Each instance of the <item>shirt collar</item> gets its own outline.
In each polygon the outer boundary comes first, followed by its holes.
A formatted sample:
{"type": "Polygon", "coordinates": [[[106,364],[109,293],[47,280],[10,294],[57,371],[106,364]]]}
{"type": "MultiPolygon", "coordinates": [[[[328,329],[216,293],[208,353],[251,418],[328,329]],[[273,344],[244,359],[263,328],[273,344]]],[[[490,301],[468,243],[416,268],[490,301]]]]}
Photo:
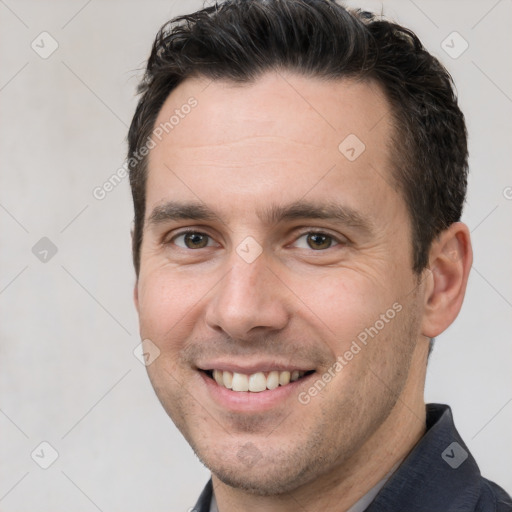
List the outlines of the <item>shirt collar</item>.
{"type": "Polygon", "coordinates": [[[460,512],[473,511],[480,494],[481,478],[479,468],[456,429],[453,420],[451,410],[448,406],[439,404],[428,404],[427,409],[427,432],[381,490],[366,512],[375,512],[385,510],[413,510],[417,512],[429,512],[433,510],[456,510],[460,512]]]}

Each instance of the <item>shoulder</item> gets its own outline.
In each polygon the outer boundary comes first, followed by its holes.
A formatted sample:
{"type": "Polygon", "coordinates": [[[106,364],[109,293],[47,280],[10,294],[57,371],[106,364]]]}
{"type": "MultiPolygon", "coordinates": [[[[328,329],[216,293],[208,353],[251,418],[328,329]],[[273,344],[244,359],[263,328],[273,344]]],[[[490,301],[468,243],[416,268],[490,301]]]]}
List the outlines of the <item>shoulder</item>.
{"type": "Polygon", "coordinates": [[[502,488],[495,483],[484,478],[482,478],[481,494],[475,509],[476,512],[512,512],[512,499],[502,488]]]}

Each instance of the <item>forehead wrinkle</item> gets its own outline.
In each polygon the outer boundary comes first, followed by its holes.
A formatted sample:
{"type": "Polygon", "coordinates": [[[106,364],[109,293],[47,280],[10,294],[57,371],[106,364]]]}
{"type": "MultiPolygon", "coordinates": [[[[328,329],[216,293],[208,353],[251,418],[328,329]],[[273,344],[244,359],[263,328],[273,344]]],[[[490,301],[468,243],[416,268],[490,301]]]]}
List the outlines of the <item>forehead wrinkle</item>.
{"type": "Polygon", "coordinates": [[[315,149],[322,149],[325,147],[321,144],[315,144],[308,140],[301,141],[293,138],[277,134],[267,133],[263,134],[255,134],[243,136],[240,136],[234,139],[221,139],[201,144],[181,143],[179,145],[179,150],[192,150],[203,149],[208,150],[225,147],[251,146],[252,143],[257,144],[263,142],[273,143],[277,141],[296,146],[303,147],[311,147],[315,149]]]}

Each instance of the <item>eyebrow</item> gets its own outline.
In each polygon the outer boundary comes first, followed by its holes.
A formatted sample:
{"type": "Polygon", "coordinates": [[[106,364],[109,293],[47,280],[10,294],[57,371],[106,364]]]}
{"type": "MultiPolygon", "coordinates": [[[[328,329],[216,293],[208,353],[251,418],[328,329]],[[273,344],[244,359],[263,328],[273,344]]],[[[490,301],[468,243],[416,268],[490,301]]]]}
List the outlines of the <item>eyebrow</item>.
{"type": "MultiPolygon", "coordinates": [[[[287,205],[272,205],[261,211],[256,212],[258,216],[265,224],[273,225],[292,220],[320,219],[340,223],[348,227],[357,229],[370,234],[374,231],[374,225],[369,219],[350,207],[334,203],[319,203],[300,200],[287,205]]],[[[203,203],[196,202],[169,201],[155,207],[148,218],[148,224],[156,226],[162,223],[180,220],[209,221],[222,220],[220,216],[203,203]]]]}
{"type": "Polygon", "coordinates": [[[352,208],[336,203],[325,203],[319,204],[315,202],[298,201],[285,206],[280,206],[274,205],[265,210],[264,214],[259,216],[266,222],[270,224],[275,224],[285,221],[307,219],[319,219],[337,222],[349,227],[355,228],[368,233],[373,232],[374,228],[372,222],[352,208]]]}
{"type": "Polygon", "coordinates": [[[196,202],[187,202],[169,201],[155,207],[152,211],[148,219],[148,224],[155,225],[170,221],[181,220],[212,221],[219,218],[212,210],[202,203],[196,202]]]}

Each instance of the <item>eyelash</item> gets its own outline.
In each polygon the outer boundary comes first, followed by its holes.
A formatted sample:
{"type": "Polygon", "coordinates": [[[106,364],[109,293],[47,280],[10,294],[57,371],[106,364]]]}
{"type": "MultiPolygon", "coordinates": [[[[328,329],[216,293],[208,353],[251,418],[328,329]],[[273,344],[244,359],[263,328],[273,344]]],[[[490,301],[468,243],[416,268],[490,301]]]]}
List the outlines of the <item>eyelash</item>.
{"type": "MultiPolygon", "coordinates": [[[[343,241],[336,237],[324,231],[316,230],[310,230],[301,233],[294,241],[293,244],[303,237],[310,235],[323,235],[330,238],[334,244],[327,248],[315,251],[316,252],[322,252],[337,246],[340,245],[345,245],[348,243],[348,239],[343,241]]],[[[207,236],[210,240],[214,239],[209,234],[198,230],[189,229],[180,232],[176,234],[168,241],[163,243],[166,245],[175,244],[177,238],[184,236],[188,234],[197,234],[207,236]]],[[[193,251],[199,249],[192,249],[184,247],[178,246],[182,249],[193,251]]],[[[308,248],[312,251],[315,249],[308,248]]],[[[207,245],[206,247],[212,247],[207,245]]]]}

